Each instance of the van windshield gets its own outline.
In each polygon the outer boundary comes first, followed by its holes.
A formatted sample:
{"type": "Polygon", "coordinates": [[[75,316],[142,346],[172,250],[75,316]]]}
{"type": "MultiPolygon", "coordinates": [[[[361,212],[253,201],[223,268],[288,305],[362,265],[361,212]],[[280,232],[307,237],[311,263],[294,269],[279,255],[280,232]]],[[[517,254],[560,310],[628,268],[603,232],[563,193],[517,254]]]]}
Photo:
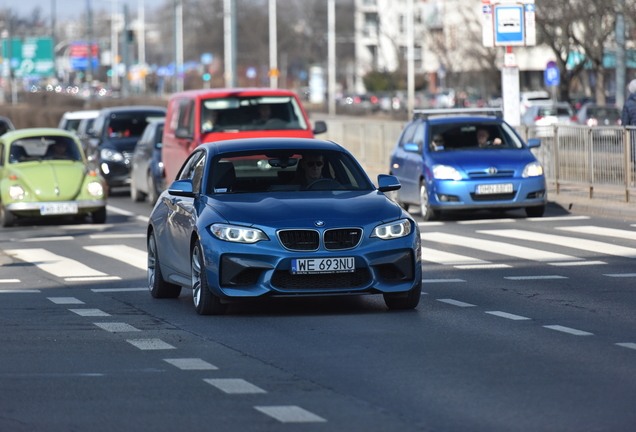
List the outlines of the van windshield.
{"type": "Polygon", "coordinates": [[[206,99],[202,101],[201,112],[201,133],[232,131],[285,130],[307,130],[308,126],[301,109],[295,98],[288,96],[261,96],[257,97],[233,97],[206,99]]]}

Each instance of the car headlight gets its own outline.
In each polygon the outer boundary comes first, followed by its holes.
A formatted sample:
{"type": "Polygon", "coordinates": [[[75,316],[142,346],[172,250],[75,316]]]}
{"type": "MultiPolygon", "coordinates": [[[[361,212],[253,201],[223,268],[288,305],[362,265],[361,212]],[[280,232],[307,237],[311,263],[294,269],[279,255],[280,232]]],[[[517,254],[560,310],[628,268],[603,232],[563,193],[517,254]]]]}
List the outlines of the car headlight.
{"type": "Polygon", "coordinates": [[[446,180],[461,180],[462,177],[458,170],[451,166],[443,165],[433,165],[433,175],[435,179],[446,180]]]}
{"type": "Polygon", "coordinates": [[[99,182],[96,181],[88,183],[87,188],[89,194],[95,197],[98,197],[103,195],[104,194],[104,190],[102,184],[99,182]]]}
{"type": "Polygon", "coordinates": [[[259,241],[267,241],[269,239],[265,233],[259,229],[223,224],[214,224],[210,226],[211,233],[216,237],[221,240],[232,242],[253,244],[259,241]]]}
{"type": "Polygon", "coordinates": [[[542,167],[540,163],[535,161],[528,164],[524,169],[522,175],[523,178],[534,177],[543,175],[543,171],[542,167]]]}
{"type": "Polygon", "coordinates": [[[410,234],[412,229],[410,221],[407,219],[400,220],[380,225],[374,228],[373,232],[370,237],[376,237],[381,239],[386,240],[404,237],[410,234]]]}
{"type": "Polygon", "coordinates": [[[9,196],[14,200],[21,200],[23,199],[25,195],[25,191],[24,190],[21,186],[17,185],[13,185],[9,187],[9,196]]]}
{"type": "Polygon", "coordinates": [[[100,156],[102,160],[110,161],[115,162],[120,162],[124,161],[124,157],[122,153],[111,149],[102,149],[100,152],[100,156]]]}

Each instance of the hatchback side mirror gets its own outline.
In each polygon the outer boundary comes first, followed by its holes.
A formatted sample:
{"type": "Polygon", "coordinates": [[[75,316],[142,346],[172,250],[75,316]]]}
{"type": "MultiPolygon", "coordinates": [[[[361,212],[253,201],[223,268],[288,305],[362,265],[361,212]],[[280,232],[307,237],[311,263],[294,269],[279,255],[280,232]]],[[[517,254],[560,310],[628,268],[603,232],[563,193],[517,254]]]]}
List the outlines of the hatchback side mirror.
{"type": "Polygon", "coordinates": [[[325,133],[327,130],[327,126],[325,122],[323,121],[317,121],[316,120],[314,129],[313,131],[314,135],[325,133]]]}
{"type": "Polygon", "coordinates": [[[541,140],[537,138],[532,138],[534,139],[529,139],[527,142],[528,147],[531,148],[535,148],[540,146],[541,144],[541,140]]]}
{"type": "Polygon", "coordinates": [[[175,131],[175,137],[182,139],[191,139],[193,138],[186,127],[178,127],[175,131]]]}

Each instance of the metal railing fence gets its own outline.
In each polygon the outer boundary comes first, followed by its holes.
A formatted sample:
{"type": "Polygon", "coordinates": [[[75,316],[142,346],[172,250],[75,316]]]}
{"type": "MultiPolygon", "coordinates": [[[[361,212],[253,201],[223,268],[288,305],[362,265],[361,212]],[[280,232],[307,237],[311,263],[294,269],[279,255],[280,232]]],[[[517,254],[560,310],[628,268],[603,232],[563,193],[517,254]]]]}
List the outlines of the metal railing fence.
{"type": "MultiPolygon", "coordinates": [[[[566,192],[593,198],[617,200],[628,202],[634,201],[636,192],[636,172],[634,161],[636,154],[636,126],[594,126],[549,125],[551,126],[520,126],[515,129],[525,141],[532,138],[540,138],[541,146],[532,151],[543,166],[549,188],[557,194],[566,192]]],[[[328,132],[322,138],[335,141],[353,153],[374,180],[377,175],[390,172],[389,161],[391,151],[397,142],[406,122],[398,121],[365,119],[332,118],[328,120],[328,132]]]]}

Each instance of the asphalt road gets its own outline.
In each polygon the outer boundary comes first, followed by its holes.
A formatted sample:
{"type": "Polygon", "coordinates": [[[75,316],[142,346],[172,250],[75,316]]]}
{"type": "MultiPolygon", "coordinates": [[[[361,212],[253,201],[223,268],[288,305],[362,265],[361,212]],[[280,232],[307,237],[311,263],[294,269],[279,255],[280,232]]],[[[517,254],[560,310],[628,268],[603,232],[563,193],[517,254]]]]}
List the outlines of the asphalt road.
{"type": "Polygon", "coordinates": [[[550,204],[543,219],[526,219],[523,212],[451,214],[439,222],[422,223],[424,278],[422,302],[415,311],[390,312],[376,296],[305,299],[271,299],[231,305],[226,316],[196,316],[189,291],[174,300],[153,300],[145,288],[145,219],[151,211],[148,203],[132,203],[124,192],[111,197],[107,225],[99,226],[62,221],[23,224],[0,232],[0,431],[379,431],[632,431],[636,429],[636,332],[635,296],[636,220],[580,215],[550,204]]]}

